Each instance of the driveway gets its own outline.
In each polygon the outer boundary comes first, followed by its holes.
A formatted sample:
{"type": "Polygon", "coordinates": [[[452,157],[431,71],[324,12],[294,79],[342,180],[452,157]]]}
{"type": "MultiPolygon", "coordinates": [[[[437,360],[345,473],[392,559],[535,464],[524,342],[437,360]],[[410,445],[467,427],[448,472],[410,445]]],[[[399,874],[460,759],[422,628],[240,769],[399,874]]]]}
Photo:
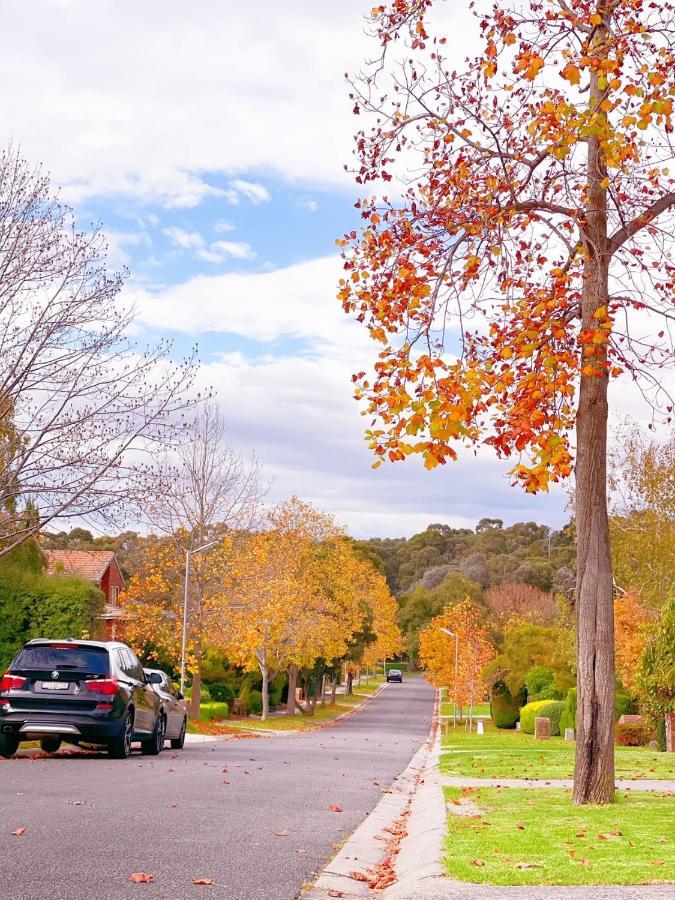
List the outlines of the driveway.
{"type": "Polygon", "coordinates": [[[330,727],[304,734],[234,739],[189,745],[181,752],[166,750],[157,758],[134,755],[127,761],[113,761],[102,755],[62,756],[39,759],[30,750],[0,764],[0,883],[7,900],[113,900],[129,896],[175,900],[204,896],[241,900],[292,900],[376,804],[382,792],[405,766],[429,733],[435,692],[422,678],[409,678],[402,684],[389,684],[360,711],[330,727]],[[133,871],[154,875],[152,884],[133,884],[128,880],[133,871]],[[214,879],[213,886],[193,885],[196,878],[214,879]],[[10,832],[25,827],[26,833],[15,837],[10,832]]]}

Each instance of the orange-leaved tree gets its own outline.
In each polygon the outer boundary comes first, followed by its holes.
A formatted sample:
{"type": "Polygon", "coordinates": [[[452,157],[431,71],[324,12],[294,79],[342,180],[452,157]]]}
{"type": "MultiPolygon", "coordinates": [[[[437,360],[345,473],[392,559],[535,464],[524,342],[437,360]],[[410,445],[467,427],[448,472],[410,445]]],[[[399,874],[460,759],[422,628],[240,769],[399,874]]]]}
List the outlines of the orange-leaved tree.
{"type": "Polygon", "coordinates": [[[649,628],[657,619],[655,612],[643,604],[637,591],[633,589],[618,597],[615,602],[615,641],[617,670],[622,683],[632,697],[639,695],[639,674],[643,656],[648,640],[649,628]]]}
{"type": "Polygon", "coordinates": [[[671,332],[675,264],[670,255],[675,182],[671,169],[675,62],[674,4],[668,0],[525,0],[521,3],[496,2],[478,21],[483,52],[458,72],[445,55],[445,39],[438,24],[442,6],[432,0],[391,0],[372,9],[371,25],[382,54],[351,87],[356,114],[373,116],[373,125],[357,133],[358,183],[368,184],[401,176],[402,190],[360,201],[364,230],[344,237],[346,271],[339,294],[344,309],[365,323],[380,348],[374,375],[356,374],[357,395],[366,399],[374,421],[368,437],[379,461],[420,453],[429,469],[456,457],[460,446],[488,442],[502,456],[516,456],[512,477],[533,493],[576,472],[578,715],[574,801],[608,803],[614,798],[613,702],[614,682],[612,583],[606,492],[608,381],[624,372],[639,379],[655,408],[671,406],[655,371],[672,358],[671,332]],[[576,460],[570,437],[576,428],[576,460]]]}
{"type": "Polygon", "coordinates": [[[484,674],[485,667],[495,658],[495,652],[477,606],[468,598],[433,619],[419,634],[420,661],[429,674],[432,683],[439,687],[446,687],[450,698],[459,706],[469,706],[471,714],[474,705],[485,698],[487,686],[484,674]],[[457,672],[455,672],[455,639],[441,629],[445,628],[456,635],[457,655],[457,672]]]}

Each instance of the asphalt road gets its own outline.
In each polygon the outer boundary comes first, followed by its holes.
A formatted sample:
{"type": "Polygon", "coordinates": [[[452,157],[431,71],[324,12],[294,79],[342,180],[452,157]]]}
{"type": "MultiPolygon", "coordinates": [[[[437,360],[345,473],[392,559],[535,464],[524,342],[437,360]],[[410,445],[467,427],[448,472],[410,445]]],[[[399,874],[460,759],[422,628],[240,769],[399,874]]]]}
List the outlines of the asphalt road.
{"type": "Polygon", "coordinates": [[[158,757],[144,757],[135,752],[129,760],[115,762],[102,755],[60,756],[32,759],[30,750],[0,764],[0,896],[5,900],[110,900],[129,897],[170,900],[200,897],[234,900],[292,900],[334,852],[333,845],[346,838],[378,802],[382,792],[407,763],[429,733],[434,690],[419,677],[400,684],[389,684],[362,710],[328,728],[305,734],[237,739],[189,745],[181,752],[166,750],[158,757]],[[133,885],[128,877],[133,871],[153,874],[153,883],[133,885]],[[193,878],[213,878],[213,886],[195,886],[193,878]],[[10,834],[21,827],[27,830],[21,837],[10,834]],[[343,812],[331,812],[330,805],[340,806],[343,812]]]}

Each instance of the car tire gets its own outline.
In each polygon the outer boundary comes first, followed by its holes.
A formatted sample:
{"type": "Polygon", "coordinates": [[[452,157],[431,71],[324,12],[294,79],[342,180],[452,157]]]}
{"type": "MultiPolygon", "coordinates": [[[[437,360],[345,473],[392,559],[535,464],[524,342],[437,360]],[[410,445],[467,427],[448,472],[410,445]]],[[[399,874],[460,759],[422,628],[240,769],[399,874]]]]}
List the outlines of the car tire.
{"type": "Polygon", "coordinates": [[[20,741],[18,736],[12,734],[0,733],[0,756],[6,758],[10,758],[17,752],[20,741]]]}
{"type": "Polygon", "coordinates": [[[40,745],[43,752],[48,753],[56,753],[59,749],[62,742],[60,738],[54,737],[44,738],[40,741],[40,745]]]}
{"type": "Polygon", "coordinates": [[[133,735],[133,728],[134,720],[133,713],[129,710],[124,719],[123,724],[117,736],[108,744],[108,753],[111,758],[118,759],[125,759],[131,754],[131,746],[133,735]]]}
{"type": "Polygon", "coordinates": [[[151,739],[141,742],[142,753],[146,755],[158,755],[162,750],[164,746],[166,730],[166,720],[163,714],[159,714],[151,739]]]}
{"type": "Polygon", "coordinates": [[[183,749],[184,744],[185,740],[187,721],[186,717],[185,717],[182,724],[180,733],[178,738],[175,739],[171,739],[170,744],[171,748],[175,750],[179,750],[183,749]]]}

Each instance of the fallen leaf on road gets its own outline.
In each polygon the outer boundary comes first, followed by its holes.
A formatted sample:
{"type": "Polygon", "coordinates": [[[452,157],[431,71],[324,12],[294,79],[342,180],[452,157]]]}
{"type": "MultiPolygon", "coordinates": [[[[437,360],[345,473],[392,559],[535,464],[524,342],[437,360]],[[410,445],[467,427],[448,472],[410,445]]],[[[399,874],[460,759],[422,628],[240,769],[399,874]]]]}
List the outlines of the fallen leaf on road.
{"type": "Polygon", "coordinates": [[[294,851],[299,854],[303,854],[307,852],[307,849],[303,848],[298,848],[294,851]]]}
{"type": "Polygon", "coordinates": [[[483,860],[479,859],[471,859],[471,864],[476,866],[479,867],[483,867],[485,866],[485,862],[483,860]]]}
{"type": "Polygon", "coordinates": [[[131,882],[136,883],[150,883],[154,881],[154,875],[142,872],[135,872],[131,873],[129,877],[131,882]]]}
{"type": "Polygon", "coordinates": [[[516,864],[516,868],[522,869],[544,868],[544,864],[530,862],[521,862],[516,864]]]}
{"type": "Polygon", "coordinates": [[[12,834],[14,836],[21,836],[25,834],[27,830],[24,826],[13,831],[12,834]]]}
{"type": "Polygon", "coordinates": [[[329,808],[330,811],[335,813],[339,813],[343,812],[343,808],[335,804],[331,804],[329,808]]]}
{"type": "Polygon", "coordinates": [[[192,883],[196,885],[214,885],[214,880],[209,878],[205,878],[195,878],[192,883]]]}
{"type": "Polygon", "coordinates": [[[275,832],[275,836],[281,837],[286,836],[290,833],[289,832],[286,828],[285,830],[277,831],[275,832]]]}
{"type": "Polygon", "coordinates": [[[329,889],[327,893],[329,897],[334,898],[340,898],[344,897],[344,893],[342,891],[335,889],[329,889]]]}

